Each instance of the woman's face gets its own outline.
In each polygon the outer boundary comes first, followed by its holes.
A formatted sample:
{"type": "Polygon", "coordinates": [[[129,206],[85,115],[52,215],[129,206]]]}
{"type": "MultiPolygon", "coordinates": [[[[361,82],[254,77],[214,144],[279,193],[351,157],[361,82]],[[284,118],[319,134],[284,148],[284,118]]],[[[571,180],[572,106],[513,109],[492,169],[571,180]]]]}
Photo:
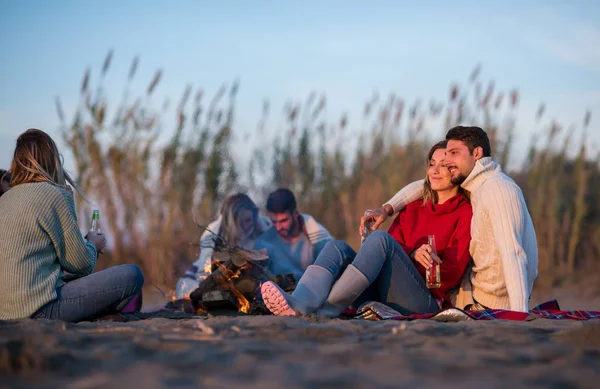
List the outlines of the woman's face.
{"type": "Polygon", "coordinates": [[[445,154],[445,149],[437,149],[433,154],[428,167],[427,173],[430,183],[432,189],[437,192],[451,189],[455,187],[451,182],[451,175],[449,171],[445,166],[444,162],[445,154]]]}
{"type": "Polygon", "coordinates": [[[253,232],[255,227],[254,218],[254,214],[252,210],[246,209],[242,209],[239,214],[238,224],[247,236],[250,236],[253,232]]]}

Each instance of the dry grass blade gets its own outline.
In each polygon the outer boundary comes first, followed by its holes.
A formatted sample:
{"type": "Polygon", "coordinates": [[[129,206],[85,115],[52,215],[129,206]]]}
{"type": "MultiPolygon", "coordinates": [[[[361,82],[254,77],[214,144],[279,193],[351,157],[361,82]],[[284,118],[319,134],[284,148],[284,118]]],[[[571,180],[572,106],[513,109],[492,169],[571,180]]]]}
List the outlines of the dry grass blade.
{"type": "Polygon", "coordinates": [[[136,56],[132,61],[132,64],[131,64],[128,76],[128,80],[131,81],[135,75],[136,73],[139,61],[139,57],[136,56]]]}
{"type": "Polygon", "coordinates": [[[155,74],[155,75],[148,87],[147,92],[148,95],[152,94],[159,82],[162,76],[162,70],[159,69],[155,74]]]}
{"type": "Polygon", "coordinates": [[[105,76],[108,71],[110,67],[111,61],[113,56],[114,50],[111,49],[108,53],[105,59],[102,69],[102,76],[105,76]]]}
{"type": "Polygon", "coordinates": [[[55,97],[55,105],[57,113],[57,115],[59,118],[60,122],[64,124],[65,123],[65,119],[64,112],[62,108],[62,106],[59,96],[55,97]]]}
{"type": "Polygon", "coordinates": [[[90,74],[91,70],[89,68],[85,71],[81,86],[81,91],[80,89],[82,96],[88,90],[88,86],[90,78],[90,74]]]}

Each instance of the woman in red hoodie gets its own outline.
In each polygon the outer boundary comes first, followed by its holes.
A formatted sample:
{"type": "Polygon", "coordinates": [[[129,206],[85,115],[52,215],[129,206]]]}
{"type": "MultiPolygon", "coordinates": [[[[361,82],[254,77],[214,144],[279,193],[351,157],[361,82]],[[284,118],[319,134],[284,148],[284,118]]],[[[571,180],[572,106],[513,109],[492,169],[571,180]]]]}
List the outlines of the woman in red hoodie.
{"type": "Polygon", "coordinates": [[[446,140],[433,146],[429,152],[423,199],[410,204],[398,214],[388,232],[375,231],[365,239],[358,253],[343,241],[330,241],[316,259],[314,264],[308,267],[293,293],[289,295],[272,282],[265,282],[261,288],[263,298],[270,311],[277,315],[289,315],[315,313],[336,317],[351,304],[361,296],[360,300],[374,300],[382,302],[403,313],[434,313],[451,305],[449,291],[459,285],[470,258],[469,250],[472,210],[467,195],[459,186],[452,184],[450,174],[444,163],[446,140]],[[424,277],[426,268],[433,266],[434,261],[441,263],[441,288],[427,289],[424,277]],[[435,235],[437,256],[428,244],[428,235],[435,235]]]}

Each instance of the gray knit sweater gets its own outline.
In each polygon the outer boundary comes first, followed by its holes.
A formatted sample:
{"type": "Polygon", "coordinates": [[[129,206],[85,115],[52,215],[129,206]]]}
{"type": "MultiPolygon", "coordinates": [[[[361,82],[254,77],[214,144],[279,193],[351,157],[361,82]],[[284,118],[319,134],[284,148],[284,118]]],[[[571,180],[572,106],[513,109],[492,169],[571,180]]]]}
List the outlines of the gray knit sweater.
{"type": "Polygon", "coordinates": [[[94,244],[85,241],[78,226],[73,198],[66,190],[48,183],[29,183],[16,186],[0,197],[0,320],[28,318],[47,303],[57,298],[56,289],[63,285],[62,276],[62,269],[74,274],[89,275],[95,267],[97,255],[94,244]]]}

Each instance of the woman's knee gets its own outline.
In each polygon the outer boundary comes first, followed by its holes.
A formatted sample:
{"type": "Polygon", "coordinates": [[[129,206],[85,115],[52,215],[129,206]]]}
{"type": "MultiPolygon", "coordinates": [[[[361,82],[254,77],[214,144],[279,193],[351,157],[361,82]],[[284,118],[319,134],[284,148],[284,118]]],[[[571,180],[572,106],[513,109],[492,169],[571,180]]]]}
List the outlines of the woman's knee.
{"type": "Polygon", "coordinates": [[[129,264],[123,264],[125,265],[120,265],[116,267],[123,278],[125,283],[134,287],[140,291],[143,286],[144,282],[144,278],[143,274],[141,270],[137,265],[129,264]]]}
{"type": "Polygon", "coordinates": [[[371,245],[376,244],[387,246],[393,242],[394,238],[386,232],[381,230],[377,230],[377,231],[372,232],[367,238],[363,244],[367,244],[371,245]]]}
{"type": "Polygon", "coordinates": [[[343,252],[347,251],[348,248],[351,248],[347,243],[341,240],[331,240],[329,241],[328,241],[324,249],[329,249],[329,250],[333,249],[338,250],[343,252]]]}

